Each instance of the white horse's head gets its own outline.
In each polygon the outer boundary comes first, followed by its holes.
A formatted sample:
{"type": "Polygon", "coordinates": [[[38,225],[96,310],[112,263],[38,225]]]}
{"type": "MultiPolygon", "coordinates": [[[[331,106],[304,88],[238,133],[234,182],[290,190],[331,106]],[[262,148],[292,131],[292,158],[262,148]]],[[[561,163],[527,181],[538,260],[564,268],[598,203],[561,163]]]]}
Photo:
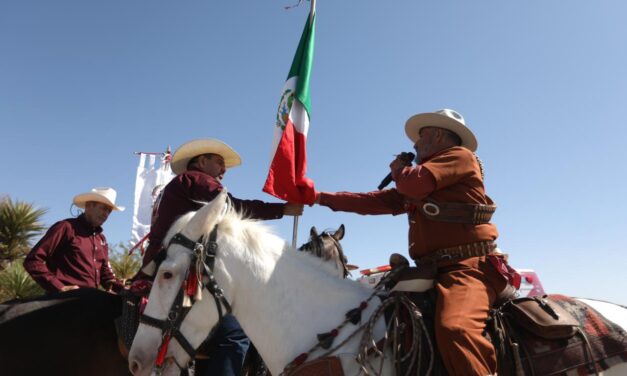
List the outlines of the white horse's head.
{"type": "MultiPolygon", "coordinates": [[[[166,333],[157,327],[146,324],[145,317],[139,327],[129,354],[129,368],[134,375],[150,375],[159,357],[163,359],[162,368],[162,375],[179,375],[179,367],[183,367],[190,361],[190,357],[184,348],[187,344],[194,350],[206,339],[211,329],[219,320],[218,310],[215,301],[205,287],[202,292],[203,299],[195,302],[182,324],[179,317],[182,313],[182,306],[181,296],[185,294],[183,284],[195,265],[191,265],[194,251],[180,241],[171,241],[175,235],[180,236],[191,241],[192,245],[204,235],[210,233],[228,208],[226,190],[223,190],[215,199],[195,213],[190,213],[177,220],[168,233],[164,241],[167,246],[167,256],[158,269],[144,314],[164,325],[170,321],[180,325],[179,334],[173,332],[166,340],[166,333]],[[198,312],[204,312],[205,317],[199,320],[198,312]]],[[[205,276],[204,283],[208,282],[205,276]]]]}

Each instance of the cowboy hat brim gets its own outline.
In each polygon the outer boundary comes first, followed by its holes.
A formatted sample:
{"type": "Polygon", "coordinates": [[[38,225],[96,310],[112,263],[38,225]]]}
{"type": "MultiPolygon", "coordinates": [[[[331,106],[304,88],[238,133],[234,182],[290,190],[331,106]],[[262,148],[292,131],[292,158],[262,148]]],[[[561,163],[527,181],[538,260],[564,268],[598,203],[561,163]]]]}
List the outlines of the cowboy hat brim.
{"type": "Polygon", "coordinates": [[[225,166],[227,168],[235,167],[241,164],[241,159],[238,153],[233,150],[230,146],[221,141],[214,139],[197,139],[184,144],[175,151],[170,162],[172,171],[177,175],[181,174],[187,170],[187,166],[190,160],[197,156],[205,154],[218,154],[224,158],[225,166]]]}
{"type": "Polygon", "coordinates": [[[121,206],[117,206],[106,197],[100,194],[92,192],[83,193],[78,195],[74,197],[73,202],[77,207],[84,209],[86,202],[99,202],[109,206],[116,211],[124,211],[125,207],[121,206]]]}
{"type": "Polygon", "coordinates": [[[405,126],[405,131],[410,140],[414,143],[416,143],[420,137],[419,133],[422,128],[429,127],[436,127],[446,129],[452,131],[460,137],[462,141],[462,146],[473,152],[477,150],[478,144],[477,139],[470,129],[460,122],[447,116],[436,113],[423,113],[412,116],[408,119],[405,126]]]}

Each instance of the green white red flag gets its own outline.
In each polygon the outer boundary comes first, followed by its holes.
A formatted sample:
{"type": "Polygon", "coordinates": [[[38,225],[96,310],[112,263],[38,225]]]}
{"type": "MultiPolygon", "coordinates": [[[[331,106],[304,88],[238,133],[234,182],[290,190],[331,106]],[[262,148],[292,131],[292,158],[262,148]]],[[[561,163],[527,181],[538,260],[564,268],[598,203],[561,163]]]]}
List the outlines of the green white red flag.
{"type": "Polygon", "coordinates": [[[276,117],[271,163],[263,191],[281,199],[292,203],[313,204],[315,197],[315,191],[313,181],[305,177],[307,164],[306,145],[310,116],[310,97],[309,92],[310,76],[313,58],[315,29],[315,12],[309,16],[304,29],[285,84],[282,93],[276,117]]]}

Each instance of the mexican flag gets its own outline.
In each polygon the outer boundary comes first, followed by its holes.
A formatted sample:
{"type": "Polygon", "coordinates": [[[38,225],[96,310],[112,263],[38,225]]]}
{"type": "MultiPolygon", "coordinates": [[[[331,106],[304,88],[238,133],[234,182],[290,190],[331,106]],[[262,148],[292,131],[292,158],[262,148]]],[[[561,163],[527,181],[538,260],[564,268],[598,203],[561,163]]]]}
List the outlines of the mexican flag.
{"type": "Polygon", "coordinates": [[[313,58],[315,27],[315,13],[311,13],[305,26],[285,84],[282,93],[277,111],[274,134],[271,163],[263,191],[283,200],[294,203],[310,204],[314,203],[315,193],[313,181],[305,177],[307,164],[306,151],[306,143],[310,117],[310,99],[309,90],[310,76],[313,58]]]}

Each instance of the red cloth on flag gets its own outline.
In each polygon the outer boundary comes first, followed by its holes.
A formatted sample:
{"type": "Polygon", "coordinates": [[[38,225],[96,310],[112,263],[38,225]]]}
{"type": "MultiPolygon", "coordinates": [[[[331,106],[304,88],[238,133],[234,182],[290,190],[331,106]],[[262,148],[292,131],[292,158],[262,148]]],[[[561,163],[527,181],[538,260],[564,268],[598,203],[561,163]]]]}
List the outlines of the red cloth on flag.
{"type": "Polygon", "coordinates": [[[289,202],[310,205],[314,203],[315,197],[315,190],[313,181],[305,176],[306,164],[306,141],[305,137],[294,130],[294,125],[289,121],[283,132],[282,139],[278,146],[277,150],[270,166],[269,172],[263,191],[289,202]]]}
{"type": "Polygon", "coordinates": [[[275,123],[274,152],[267,179],[264,186],[263,191],[289,202],[310,205],[314,203],[315,197],[315,191],[313,181],[305,176],[307,163],[306,150],[306,142],[309,125],[310,111],[309,83],[312,63],[315,29],[315,14],[312,14],[308,19],[303,32],[288,75],[282,94],[275,123]]]}

